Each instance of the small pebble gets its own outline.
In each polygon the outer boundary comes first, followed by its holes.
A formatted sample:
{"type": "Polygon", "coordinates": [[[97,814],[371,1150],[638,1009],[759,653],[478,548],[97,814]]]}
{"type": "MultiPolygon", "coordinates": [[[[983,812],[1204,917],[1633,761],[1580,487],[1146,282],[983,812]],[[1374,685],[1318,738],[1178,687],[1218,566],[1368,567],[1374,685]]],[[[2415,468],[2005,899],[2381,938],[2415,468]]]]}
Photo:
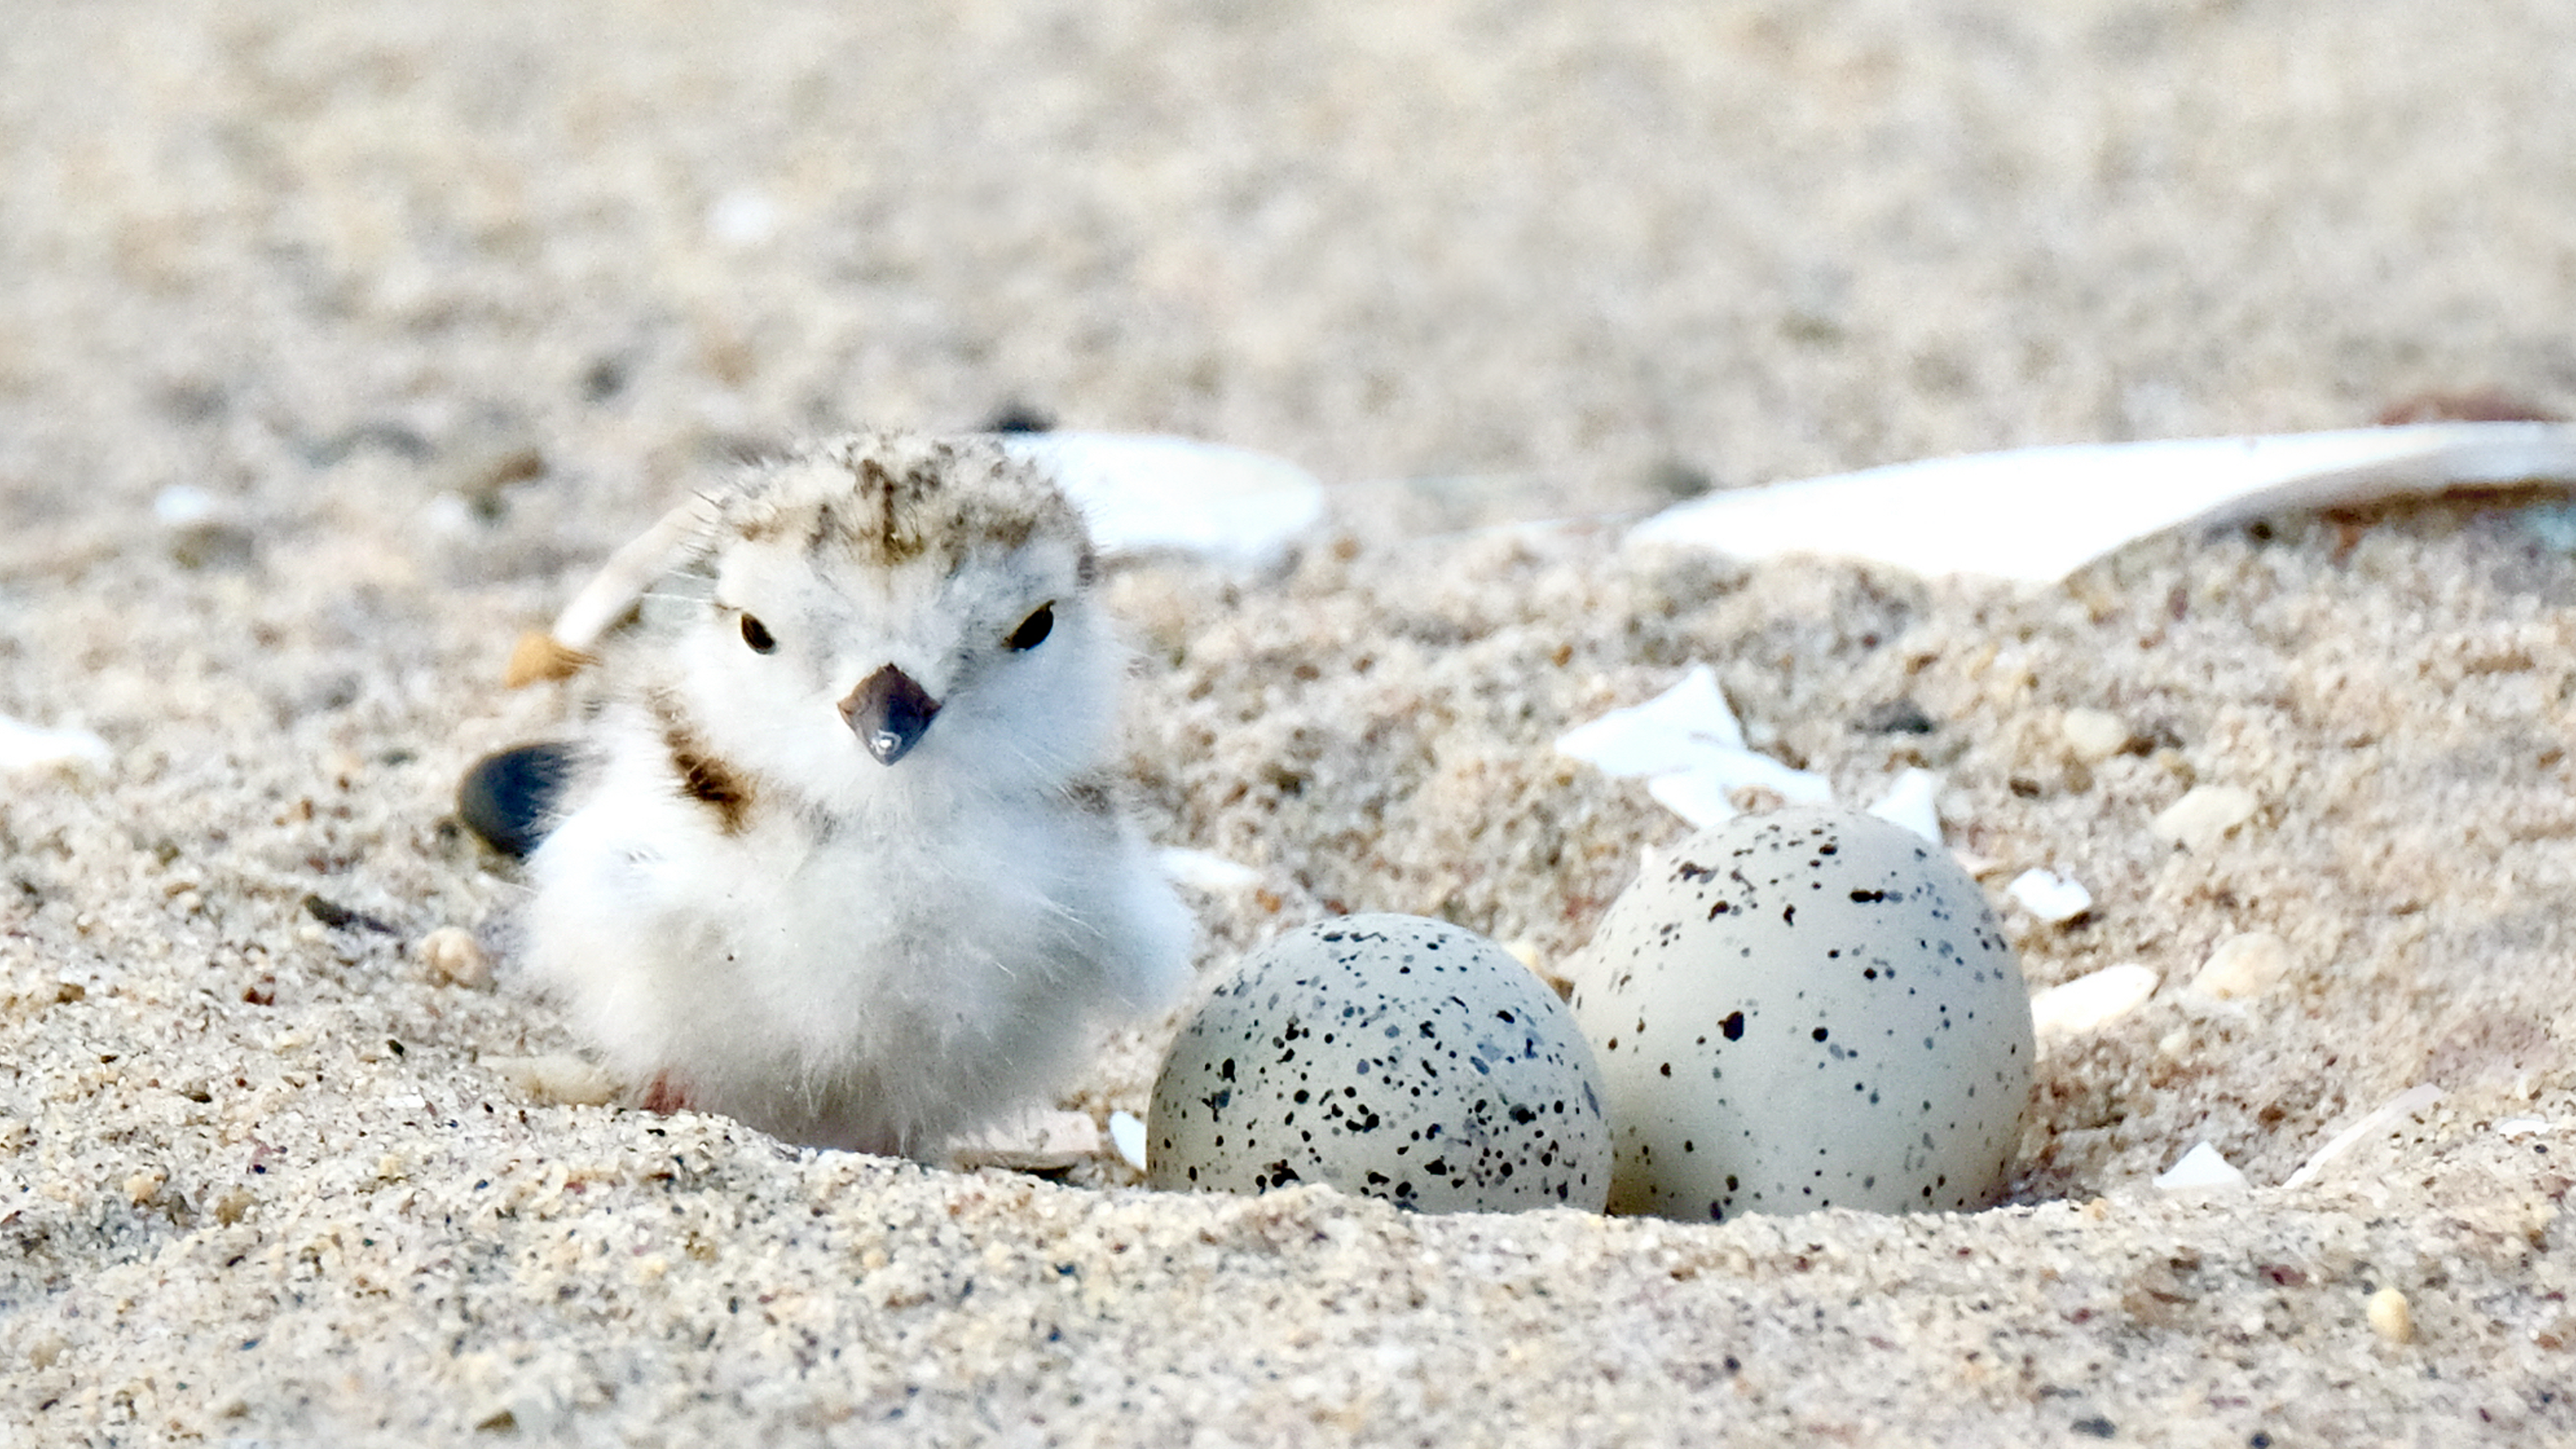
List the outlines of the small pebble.
{"type": "Polygon", "coordinates": [[[2366,1301],[2365,1312],[2368,1325],[2383,1338],[2392,1343],[2402,1344],[2410,1341],[2414,1335],[2411,1307],[2406,1296],[2395,1287],[2384,1287],[2371,1294],[2366,1301]]]}
{"type": "Polygon", "coordinates": [[[2132,738],[2132,731],[2124,719],[2107,711],[2088,708],[2069,709],[2061,719],[2060,732],[2069,752],[2076,760],[2089,764],[2098,763],[2120,753],[2132,738]]]}
{"type": "Polygon", "coordinates": [[[2197,785],[2152,820],[2149,831],[2158,839],[2196,851],[2209,849],[2253,816],[2260,802],[2250,790],[2226,785],[2197,785]]]}
{"type": "Polygon", "coordinates": [[[1871,707],[1853,719],[1853,728],[1859,732],[1878,734],[1929,734],[1938,730],[1938,723],[1912,699],[1900,697],[1871,707]]]}
{"type": "Polygon", "coordinates": [[[471,933],[461,927],[447,926],[432,931],[417,944],[416,953],[428,978],[434,983],[478,988],[488,984],[493,978],[489,958],[471,933]]]}
{"type": "Polygon", "coordinates": [[[2108,967],[2039,992],[2030,1000],[2035,1031],[2071,1034],[2094,1031],[2132,1012],[2150,998],[2160,982],[2157,973],[2141,965],[2126,964],[2108,967]]]}
{"type": "Polygon", "coordinates": [[[2073,920],[2090,910],[2093,902],[2088,890],[2080,884],[2043,869],[2032,869],[2015,878],[2007,888],[2008,893],[2035,917],[2044,922],[2058,924],[2073,920]]]}
{"type": "Polygon", "coordinates": [[[2258,995],[2289,975],[2292,960],[2287,943],[2269,932],[2249,932],[2229,938],[2217,947],[2189,984],[2193,993],[2219,1000],[2231,1000],[2258,995]]]}
{"type": "Polygon", "coordinates": [[[167,1180],[166,1172],[156,1169],[144,1169],[130,1175],[123,1181],[123,1189],[130,1202],[139,1207],[157,1195],[167,1180]]]}
{"type": "Polygon", "coordinates": [[[2230,1194],[2248,1190],[2249,1184],[2243,1173],[2229,1162],[2212,1146],[2205,1141],[2196,1145],[2166,1172],[2155,1179],[2155,1187],[2169,1193],[2230,1194]]]}

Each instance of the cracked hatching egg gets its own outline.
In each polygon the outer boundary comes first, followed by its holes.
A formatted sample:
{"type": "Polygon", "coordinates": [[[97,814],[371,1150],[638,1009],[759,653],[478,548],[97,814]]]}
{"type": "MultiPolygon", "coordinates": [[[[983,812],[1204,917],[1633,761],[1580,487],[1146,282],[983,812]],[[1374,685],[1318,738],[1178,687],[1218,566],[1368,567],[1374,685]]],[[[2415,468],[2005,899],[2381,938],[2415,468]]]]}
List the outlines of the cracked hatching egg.
{"type": "Polygon", "coordinates": [[[2017,1149],[2031,1087],[2034,1035],[2022,973],[1980,889],[1942,846],[1874,817],[1843,810],[1794,809],[1736,819],[1690,837],[1615,902],[1589,946],[1568,964],[1574,1011],[1602,1066],[1617,1146],[1610,1210],[1706,1220],[1842,1206],[1882,1211],[1948,1211],[1984,1207],[2002,1188],[2017,1149]]]}
{"type": "Polygon", "coordinates": [[[1505,1211],[1564,1205],[1598,1212],[1610,1187],[1610,1142],[1593,1055],[1567,1009],[1537,976],[1491,942],[1445,922],[1395,913],[1342,917],[1288,933],[1247,958],[1190,1018],[1167,1056],[1154,1089],[1149,1121],[1148,1178],[1154,1187],[1255,1193],[1300,1182],[1320,1182],[1424,1211],[1505,1211]]]}

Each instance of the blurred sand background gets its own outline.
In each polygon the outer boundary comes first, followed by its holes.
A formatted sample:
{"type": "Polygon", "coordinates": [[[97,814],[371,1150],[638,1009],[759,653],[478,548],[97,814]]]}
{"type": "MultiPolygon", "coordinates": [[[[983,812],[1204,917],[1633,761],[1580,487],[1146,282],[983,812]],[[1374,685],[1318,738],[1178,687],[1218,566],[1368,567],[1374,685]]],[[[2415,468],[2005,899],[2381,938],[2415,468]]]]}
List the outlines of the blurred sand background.
{"type": "MultiPolygon", "coordinates": [[[[0,715],[97,732],[106,765],[0,777],[0,1430],[25,1443],[1172,1443],[2527,1444],[2576,1437],[2576,1244],[2560,1211],[2575,1143],[2575,566],[2534,514],[2468,503],[2161,538],[2034,593],[1841,565],[1742,565],[1621,553],[1615,520],[1696,490],[2010,444],[2352,426],[2432,392],[2576,409],[2576,9],[2529,0],[2460,9],[2375,0],[1121,6],[26,4],[0,41],[0,715]],[[1423,1219],[1313,1188],[1246,1200],[1147,1195],[1111,1160],[1056,1182],[791,1151],[720,1119],[548,1104],[501,1064],[573,1049],[541,1005],[430,975],[413,948],[446,925],[503,945],[513,880],[446,818],[464,764],[557,724],[559,699],[495,688],[502,656],[615,546],[746,448],[857,424],[969,428],[1014,404],[1078,427],[1182,433],[1280,453],[1334,484],[1334,523],[1275,571],[1131,560],[1113,582],[1142,650],[1134,757],[1155,836],[1254,866],[1259,888],[1199,898],[1203,969],[1332,908],[1424,910],[1561,958],[1676,820],[1549,749],[1562,730],[1710,663],[1758,739],[1863,800],[1909,763],[1943,770],[1952,840],[2010,872],[2064,868],[2098,903],[2069,928],[2006,915],[2035,987],[2134,961],[2164,978],[2155,999],[2100,1031],[2044,1042],[2037,1108],[2010,1203],[1967,1218],[1816,1217],[1695,1226],[1581,1216],[1423,1219]],[[2178,851],[2146,824],[2196,781],[2252,790],[2256,817],[2222,840],[2178,851]],[[2281,939],[2286,973],[2229,1003],[2186,989],[2214,946],[2246,931],[2281,939]],[[2446,1093],[2293,1190],[2276,1186],[2334,1132],[2417,1083],[2446,1093]],[[2247,1171],[2252,1193],[2177,1199],[2151,1180],[2202,1139],[2247,1171]],[[2073,707],[2113,711],[2140,748],[2086,760],[2061,727],[2073,707]],[[2365,1300],[2393,1287],[2412,1308],[2404,1342],[2366,1322],[2365,1300]],[[1935,727],[1881,733],[1900,699],[1935,727]]],[[[1112,1042],[1069,1105],[1140,1109],[1169,1021],[1112,1042]]]]}

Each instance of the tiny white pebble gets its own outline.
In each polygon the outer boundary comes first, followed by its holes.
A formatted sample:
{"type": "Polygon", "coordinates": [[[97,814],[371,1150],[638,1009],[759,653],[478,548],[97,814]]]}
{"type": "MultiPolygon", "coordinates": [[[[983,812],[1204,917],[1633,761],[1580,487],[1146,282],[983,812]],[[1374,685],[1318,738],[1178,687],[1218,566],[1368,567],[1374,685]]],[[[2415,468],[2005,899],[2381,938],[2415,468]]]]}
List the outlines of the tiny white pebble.
{"type": "Polygon", "coordinates": [[[2245,1191],[2249,1185],[2243,1173],[2206,1141],[2196,1145],[2154,1182],[2157,1189],[2170,1193],[2230,1194],[2245,1191]]]}
{"type": "Polygon", "coordinates": [[[2157,839],[2195,851],[2212,848],[2228,834],[2252,818],[2260,802],[2252,792],[2241,787],[2222,785],[2197,785],[2155,817],[2149,830],[2157,839]]]}
{"type": "Polygon", "coordinates": [[[708,210],[706,224],[709,236],[726,247],[747,247],[766,241],[777,231],[781,218],[780,206],[764,192],[749,187],[726,192],[708,210]]]}
{"type": "Polygon", "coordinates": [[[203,489],[183,484],[174,484],[164,488],[155,496],[152,507],[157,520],[168,527],[183,528],[206,522],[216,517],[221,507],[215,496],[203,489]]]}
{"type": "Polygon", "coordinates": [[[2549,1130],[2550,1124],[2543,1119],[2527,1117],[2503,1118],[2493,1123],[2493,1129],[2509,1137],[2516,1137],[2541,1133],[2549,1130]]]}
{"type": "Polygon", "coordinates": [[[2039,992],[2030,1001],[2035,1032],[2079,1033],[2093,1031],[2135,1010],[2152,996],[2159,982],[2158,974],[2143,965],[2125,964],[2106,968],[2039,992]]]}
{"type": "Polygon", "coordinates": [[[2079,883],[2043,869],[2034,868],[2015,878],[2007,888],[2008,893],[2037,919],[2054,924],[2072,920],[2088,911],[2093,903],[2089,891],[2079,883]]]}
{"type": "Polygon", "coordinates": [[[1248,889],[1260,883],[1259,872],[1253,868],[1208,852],[1189,848],[1173,847],[1160,850],[1156,859],[1164,874],[1175,883],[1208,893],[1218,893],[1248,889]]]}
{"type": "Polygon", "coordinates": [[[2383,1287],[2371,1294],[2365,1304],[2365,1314],[2369,1326],[2383,1338],[2393,1343],[2405,1343],[2411,1340],[2414,1332],[2410,1303],[2406,1296],[2395,1287],[2383,1287]]]}
{"type": "Polygon", "coordinates": [[[2257,995],[2287,977],[2293,964],[2289,948],[2281,938],[2268,932],[2247,932],[2220,943],[2189,984],[2196,994],[2224,1001],[2257,995]]]}
{"type": "Polygon", "coordinates": [[[2060,731],[2071,755],[2076,759],[2087,764],[2096,763],[2114,756],[2127,746],[2132,733],[2127,722],[2117,715],[2103,710],[2088,708],[2069,709],[2061,720],[2060,731]]]}

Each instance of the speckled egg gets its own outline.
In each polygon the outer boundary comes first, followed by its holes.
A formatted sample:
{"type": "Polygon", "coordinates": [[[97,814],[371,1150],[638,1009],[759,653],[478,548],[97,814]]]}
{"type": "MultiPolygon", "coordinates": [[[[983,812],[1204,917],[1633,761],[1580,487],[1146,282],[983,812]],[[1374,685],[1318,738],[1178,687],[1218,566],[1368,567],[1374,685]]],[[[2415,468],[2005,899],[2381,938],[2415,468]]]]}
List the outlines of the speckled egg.
{"type": "Polygon", "coordinates": [[[1794,809],[1736,819],[1691,837],[1616,901],[1589,946],[1569,963],[1574,1011],[1602,1066],[1617,1150],[1610,1210],[1709,1220],[1840,1206],[1885,1211],[1975,1209],[1993,1200],[2012,1166],[2030,1094],[2034,1036],[2022,973],[1980,889],[1944,848],[1896,825],[1847,810],[1794,809]]]}
{"type": "Polygon", "coordinates": [[[1343,917],[1286,934],[1246,959],[1190,1018],[1163,1064],[1153,1095],[1148,1132],[1149,1181],[1158,1188],[1258,1192],[1299,1182],[1321,1182],[1423,1211],[1506,1211],[1565,1205],[1598,1212],[1610,1187],[1610,1143],[1593,1055],[1563,1004],[1534,974],[1491,942],[1444,922],[1394,913],[1343,917]]]}

